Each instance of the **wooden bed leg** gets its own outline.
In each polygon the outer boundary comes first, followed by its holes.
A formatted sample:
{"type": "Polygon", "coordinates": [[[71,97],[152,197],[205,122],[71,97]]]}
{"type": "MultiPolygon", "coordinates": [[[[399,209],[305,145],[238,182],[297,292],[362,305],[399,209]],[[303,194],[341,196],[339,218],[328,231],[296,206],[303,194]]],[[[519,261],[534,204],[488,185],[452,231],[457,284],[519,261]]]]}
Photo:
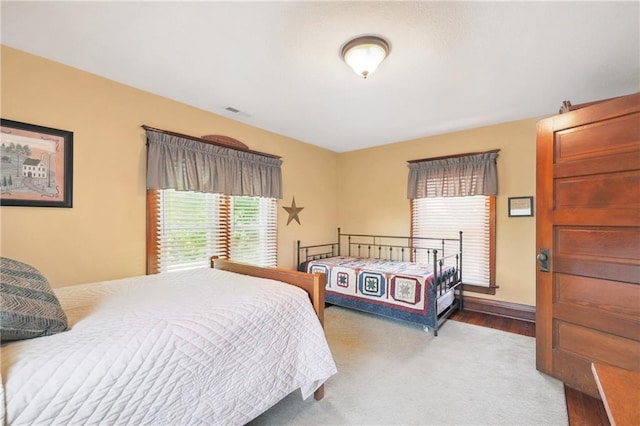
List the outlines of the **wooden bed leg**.
{"type": "Polygon", "coordinates": [[[324,395],[324,384],[323,384],[314,392],[314,396],[315,400],[319,401],[319,400],[323,399],[324,395]]]}

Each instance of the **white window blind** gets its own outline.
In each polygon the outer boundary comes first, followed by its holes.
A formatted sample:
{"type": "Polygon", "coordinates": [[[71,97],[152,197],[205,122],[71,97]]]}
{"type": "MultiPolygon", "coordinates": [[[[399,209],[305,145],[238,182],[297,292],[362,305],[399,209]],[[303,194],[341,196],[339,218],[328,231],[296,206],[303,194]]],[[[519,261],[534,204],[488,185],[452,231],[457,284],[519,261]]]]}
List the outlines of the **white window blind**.
{"type": "Polygon", "coordinates": [[[156,254],[154,269],[158,272],[163,272],[204,267],[208,267],[210,257],[214,255],[224,259],[229,259],[264,266],[276,266],[276,198],[269,198],[226,195],[165,189],[156,191],[156,196],[151,198],[152,215],[155,219],[155,240],[151,239],[150,250],[155,250],[156,254]]]}
{"type": "Polygon", "coordinates": [[[275,199],[272,198],[237,196],[231,197],[231,215],[233,219],[231,229],[231,242],[230,259],[238,261],[263,266],[276,266],[277,260],[276,256],[277,252],[277,213],[275,199]]]}
{"type": "MultiPolygon", "coordinates": [[[[463,231],[463,283],[481,286],[490,286],[491,274],[490,260],[491,254],[491,228],[490,224],[491,212],[491,196],[477,195],[476,196],[454,197],[441,197],[412,199],[412,236],[420,237],[458,238],[459,231],[463,231]]],[[[417,258],[417,261],[426,262],[430,260],[417,258]]]]}

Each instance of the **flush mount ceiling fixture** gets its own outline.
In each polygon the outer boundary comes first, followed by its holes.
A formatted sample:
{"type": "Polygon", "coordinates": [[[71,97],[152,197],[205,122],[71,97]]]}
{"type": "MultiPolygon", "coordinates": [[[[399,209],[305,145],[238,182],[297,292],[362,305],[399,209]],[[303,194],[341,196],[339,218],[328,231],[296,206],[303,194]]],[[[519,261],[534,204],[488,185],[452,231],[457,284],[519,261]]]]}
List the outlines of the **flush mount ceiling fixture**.
{"type": "Polygon", "coordinates": [[[356,38],[346,43],[342,49],[341,53],[344,60],[354,71],[357,74],[362,76],[366,79],[371,74],[375,71],[382,61],[386,58],[390,51],[389,45],[387,41],[380,37],[368,35],[356,38]]]}

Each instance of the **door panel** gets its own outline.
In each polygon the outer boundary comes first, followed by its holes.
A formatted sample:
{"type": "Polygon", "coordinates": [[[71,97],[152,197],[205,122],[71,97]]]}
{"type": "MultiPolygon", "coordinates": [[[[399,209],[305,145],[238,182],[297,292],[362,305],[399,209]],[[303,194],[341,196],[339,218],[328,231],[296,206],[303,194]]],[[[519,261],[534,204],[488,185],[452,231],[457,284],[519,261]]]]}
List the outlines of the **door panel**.
{"type": "MultiPolygon", "coordinates": [[[[622,316],[636,316],[640,303],[640,295],[635,285],[631,284],[579,276],[563,274],[556,271],[556,279],[554,303],[561,305],[566,305],[575,308],[580,307],[598,310],[622,316]],[[606,300],[602,296],[603,292],[610,295],[606,300]]],[[[640,331],[640,329],[635,331],[636,336],[640,331]]]]}
{"type": "Polygon", "coordinates": [[[583,160],[579,162],[571,162],[559,163],[554,166],[554,173],[556,178],[561,178],[567,176],[574,176],[583,173],[590,174],[603,173],[609,173],[622,170],[635,170],[640,162],[640,152],[630,152],[626,153],[622,153],[599,158],[591,158],[583,160]]]}
{"type": "Polygon", "coordinates": [[[614,227],[588,227],[556,227],[556,254],[561,255],[602,260],[612,259],[636,264],[640,258],[640,230],[632,228],[614,227]]]}
{"type": "MultiPolygon", "coordinates": [[[[590,276],[608,280],[613,280],[633,283],[638,285],[638,279],[640,272],[640,268],[635,265],[630,265],[622,263],[608,263],[601,260],[595,260],[577,259],[559,256],[553,258],[555,265],[555,271],[561,273],[573,274],[583,276],[590,276]]],[[[602,297],[610,297],[604,295],[601,291],[602,297]]]]}
{"type": "MultiPolygon", "coordinates": [[[[563,349],[557,348],[554,352],[554,370],[547,373],[561,379],[569,386],[600,399],[591,368],[591,363],[599,360],[598,354],[602,356],[601,362],[613,365],[622,366],[630,370],[638,371],[639,367],[633,360],[634,349],[630,350],[631,356],[627,356],[627,362],[619,362],[617,354],[621,352],[618,347],[611,347],[609,351],[602,351],[598,353],[590,353],[583,342],[588,341],[598,341],[600,345],[610,343],[605,339],[598,339],[597,335],[581,333],[577,331],[558,326],[556,333],[557,338],[562,341],[563,349]],[[575,353],[584,348],[583,353],[575,353]],[[559,332],[562,331],[562,339],[560,339],[559,332]]],[[[632,342],[625,348],[624,344],[620,345],[623,351],[638,343],[632,342]]],[[[638,360],[638,354],[636,349],[634,358],[638,360]]]]}
{"type": "Polygon", "coordinates": [[[558,132],[557,137],[557,163],[560,164],[564,162],[609,156],[621,153],[637,151],[634,140],[640,132],[640,119],[639,114],[632,114],[615,118],[602,122],[574,127],[569,130],[558,132]]]}
{"type": "MultiPolygon", "coordinates": [[[[555,185],[555,200],[557,209],[574,209],[599,207],[605,204],[609,209],[640,208],[640,171],[626,171],[621,173],[606,173],[557,179],[555,185]]],[[[578,173],[588,171],[577,170],[578,173]]]]}
{"type": "Polygon", "coordinates": [[[582,327],[574,324],[561,321],[556,321],[557,329],[556,333],[558,342],[558,350],[570,354],[590,360],[614,365],[631,370],[636,370],[640,369],[640,355],[637,342],[633,340],[598,331],[587,327],[582,327]]]}
{"type": "Polygon", "coordinates": [[[540,121],[538,125],[537,153],[536,230],[537,250],[550,249],[551,265],[549,272],[538,271],[536,277],[536,340],[537,368],[562,380],[569,386],[599,398],[599,394],[591,370],[591,362],[596,361],[640,371],[640,94],[633,94],[540,121]]]}

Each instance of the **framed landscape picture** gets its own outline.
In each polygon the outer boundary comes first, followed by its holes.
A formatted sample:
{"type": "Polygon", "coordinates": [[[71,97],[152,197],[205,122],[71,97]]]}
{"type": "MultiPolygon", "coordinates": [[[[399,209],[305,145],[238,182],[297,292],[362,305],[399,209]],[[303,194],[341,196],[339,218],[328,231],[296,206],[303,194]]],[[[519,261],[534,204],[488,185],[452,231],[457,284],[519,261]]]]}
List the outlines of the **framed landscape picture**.
{"type": "Polygon", "coordinates": [[[14,121],[1,119],[0,148],[0,206],[72,207],[73,163],[73,132],[14,121]]]}

